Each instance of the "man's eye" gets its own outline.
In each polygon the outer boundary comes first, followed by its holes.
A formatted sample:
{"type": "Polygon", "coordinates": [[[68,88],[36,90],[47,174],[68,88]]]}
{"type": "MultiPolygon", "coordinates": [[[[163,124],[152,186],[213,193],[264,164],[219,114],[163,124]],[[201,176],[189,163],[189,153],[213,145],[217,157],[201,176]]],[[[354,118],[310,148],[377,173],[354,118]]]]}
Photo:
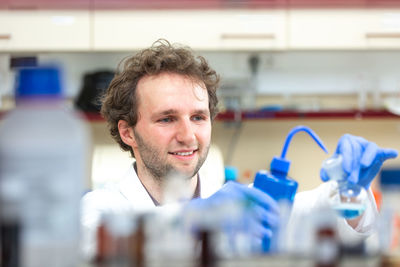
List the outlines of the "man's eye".
{"type": "Polygon", "coordinates": [[[191,118],[195,121],[198,121],[205,120],[205,117],[203,116],[198,115],[200,116],[194,116],[191,118]]]}
{"type": "Polygon", "coordinates": [[[158,120],[158,122],[167,123],[172,121],[172,118],[168,117],[167,118],[163,118],[158,120]]]}

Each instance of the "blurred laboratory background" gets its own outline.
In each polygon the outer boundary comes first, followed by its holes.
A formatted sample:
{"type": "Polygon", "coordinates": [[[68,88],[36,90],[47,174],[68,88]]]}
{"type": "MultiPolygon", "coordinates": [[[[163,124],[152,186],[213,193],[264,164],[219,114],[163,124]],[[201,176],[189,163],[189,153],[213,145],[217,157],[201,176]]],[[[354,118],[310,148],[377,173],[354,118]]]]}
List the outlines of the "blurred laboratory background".
{"type": "MultiPolygon", "coordinates": [[[[15,66],[22,62],[55,63],[62,65],[65,94],[69,103],[82,111],[92,134],[91,167],[86,180],[86,188],[90,189],[123,174],[132,160],[127,153],[122,152],[109,136],[105,122],[98,114],[97,96],[105,90],[120,60],[138,50],[149,46],[159,38],[189,46],[199,54],[205,56],[221,76],[220,101],[220,113],[213,125],[213,148],[215,173],[225,166],[236,167],[239,181],[251,183],[257,170],[266,169],[273,156],[280,154],[287,133],[296,125],[307,125],[318,134],[332,155],[340,135],[347,133],[362,136],[384,147],[400,148],[400,15],[399,1],[357,0],[352,1],[338,0],[317,1],[309,0],[196,0],[192,1],[92,0],[10,0],[0,2],[0,108],[3,114],[14,107],[14,86],[15,66]]],[[[305,134],[299,133],[293,140],[287,156],[292,162],[289,175],[299,182],[299,191],[313,188],[320,183],[319,170],[322,163],[328,156],[305,134]]],[[[400,168],[400,158],[385,163],[384,168],[400,168]]]]}
{"type": "MultiPolygon", "coordinates": [[[[78,261],[80,196],[85,192],[102,187],[108,182],[120,179],[133,161],[128,152],[123,152],[110,136],[105,120],[99,115],[100,105],[99,100],[116,72],[120,61],[162,38],[172,43],[191,47],[196,54],[204,56],[221,76],[221,84],[218,91],[220,112],[213,123],[211,150],[199,174],[214,178],[218,187],[226,180],[235,180],[250,185],[259,170],[269,169],[272,158],[280,155],[288,133],[300,124],[312,129],[325,145],[329,153],[325,153],[306,132],[299,132],[292,139],[286,154],[291,163],[288,175],[298,182],[298,192],[312,189],[321,184],[320,167],[334,152],[339,138],[346,133],[366,138],[379,146],[400,150],[400,1],[396,0],[0,0],[0,129],[0,177],[3,181],[0,185],[1,249],[0,266],[21,266],[9,259],[21,259],[16,253],[21,225],[13,204],[23,199],[24,216],[31,218],[27,233],[40,233],[27,238],[48,245],[41,248],[35,242],[26,244],[28,253],[22,266],[42,266],[29,259],[52,259],[67,261],[50,266],[76,266],[66,260],[78,261]],[[30,95],[29,72],[16,83],[20,68],[29,66],[58,66],[61,72],[39,68],[39,77],[54,77],[61,86],[54,95],[62,93],[68,106],[80,112],[80,120],[71,113],[63,121],[58,109],[51,105],[44,112],[31,106],[24,112],[18,112],[15,92],[22,91],[22,96],[30,95]],[[51,173],[47,181],[39,175],[28,181],[22,180],[33,166],[40,172],[51,173]],[[68,172],[57,175],[59,164],[68,165],[68,172]],[[10,165],[18,175],[6,175],[10,165]],[[41,161],[36,165],[24,159],[28,158],[41,161]],[[43,148],[44,158],[35,154],[43,148]],[[35,224],[41,217],[47,224],[35,224]],[[21,124],[29,126],[26,131],[21,131],[21,124]],[[59,161],[59,151],[67,152],[59,161]]],[[[133,245],[123,238],[113,243],[115,247],[133,247],[135,264],[114,266],[143,266],[143,239],[147,239],[147,253],[161,262],[158,266],[167,266],[163,259],[175,256],[191,259],[199,250],[207,261],[195,266],[215,267],[210,247],[210,232],[201,232],[202,248],[186,246],[188,237],[178,231],[186,218],[169,207],[156,216],[130,218],[130,214],[98,218],[96,257],[109,253],[106,243],[112,243],[110,237],[126,237],[134,228],[133,245]]],[[[380,209],[380,191],[384,191],[383,198],[397,212],[382,213],[379,225],[381,244],[393,245],[398,260],[400,253],[399,231],[400,157],[384,163],[382,175],[373,181],[372,189],[380,209]],[[397,233],[389,231],[391,222],[396,223],[397,233]]],[[[260,266],[241,263],[238,251],[252,252],[247,233],[236,230],[253,227],[244,218],[247,202],[238,208],[233,205],[210,209],[191,219],[207,224],[223,225],[225,216],[244,225],[228,225],[229,234],[219,236],[222,246],[219,257],[235,259],[228,266],[260,266]],[[229,238],[235,230],[239,233],[233,241],[229,238]]],[[[317,228],[312,255],[331,253],[333,261],[319,264],[319,259],[300,266],[338,266],[338,244],[332,225],[326,228],[317,228]]],[[[312,224],[300,217],[300,231],[296,232],[296,254],[311,248],[303,240],[312,224]]],[[[272,266],[299,266],[297,254],[289,265],[282,265],[282,258],[272,258],[272,266]]],[[[354,246],[344,252],[360,256],[360,246],[354,246]]],[[[321,212],[315,214],[315,218],[325,221],[332,219],[321,212]]],[[[357,266],[379,266],[376,259],[357,266]]],[[[362,251],[379,251],[363,244],[362,251]]],[[[340,158],[330,164],[332,169],[342,162],[340,158]]],[[[133,253],[123,250],[125,256],[133,253]]]]}

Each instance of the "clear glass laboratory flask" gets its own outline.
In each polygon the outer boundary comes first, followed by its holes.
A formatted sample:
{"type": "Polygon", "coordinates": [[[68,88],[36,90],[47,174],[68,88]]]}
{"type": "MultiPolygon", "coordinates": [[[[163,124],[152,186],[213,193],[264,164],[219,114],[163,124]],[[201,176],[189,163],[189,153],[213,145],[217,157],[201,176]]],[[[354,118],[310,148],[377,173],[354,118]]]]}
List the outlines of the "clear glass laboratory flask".
{"type": "Polygon", "coordinates": [[[329,197],[329,203],[332,209],[336,211],[339,215],[347,219],[353,219],[363,214],[366,208],[367,197],[367,193],[364,187],[357,184],[351,182],[347,180],[347,174],[343,171],[342,164],[343,159],[341,155],[336,156],[332,157],[325,160],[322,165],[330,179],[331,186],[333,187],[331,193],[329,197]]]}

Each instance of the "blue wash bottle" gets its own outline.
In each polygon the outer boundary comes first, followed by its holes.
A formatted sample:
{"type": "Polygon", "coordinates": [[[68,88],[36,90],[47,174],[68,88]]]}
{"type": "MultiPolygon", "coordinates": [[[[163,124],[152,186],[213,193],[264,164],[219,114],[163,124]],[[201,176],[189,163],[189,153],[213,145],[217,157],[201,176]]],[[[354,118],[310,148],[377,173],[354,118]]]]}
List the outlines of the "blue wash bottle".
{"type": "MultiPolygon", "coordinates": [[[[309,128],[310,127],[300,125],[293,128],[289,133],[287,137],[280,157],[274,157],[270,165],[270,173],[266,170],[261,170],[256,173],[254,181],[254,187],[258,188],[269,195],[279,203],[277,204],[284,204],[287,206],[291,207],[298,187],[298,183],[287,176],[290,165],[290,160],[286,159],[285,157],[291,140],[295,134],[301,131],[308,133],[321,148],[324,152],[329,153],[321,140],[316,133],[309,128]]],[[[273,230],[274,234],[272,240],[269,238],[264,238],[262,242],[262,248],[263,252],[275,252],[277,249],[278,236],[276,238],[278,229],[273,230]]],[[[287,215],[282,219],[288,219],[287,215]]],[[[286,222],[281,222],[281,224],[286,224],[286,222]]]]}

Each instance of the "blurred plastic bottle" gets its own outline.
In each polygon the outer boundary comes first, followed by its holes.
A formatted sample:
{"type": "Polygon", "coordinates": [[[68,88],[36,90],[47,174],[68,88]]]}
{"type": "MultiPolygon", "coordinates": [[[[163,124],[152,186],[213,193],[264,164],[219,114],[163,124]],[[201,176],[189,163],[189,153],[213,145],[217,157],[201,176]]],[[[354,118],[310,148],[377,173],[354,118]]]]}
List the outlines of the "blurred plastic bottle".
{"type": "Polygon", "coordinates": [[[16,108],[6,115],[0,125],[0,188],[1,222],[7,221],[9,214],[13,214],[14,219],[21,225],[20,245],[22,258],[20,263],[24,267],[37,267],[50,266],[54,267],[77,266],[79,259],[79,248],[80,226],[79,222],[80,198],[83,192],[83,183],[86,173],[89,137],[84,122],[75,114],[65,106],[61,94],[60,72],[56,67],[22,68],[17,74],[16,87],[16,108]],[[10,198],[11,194],[10,189],[19,193],[17,197],[10,198]],[[8,209],[7,213],[2,212],[8,209]]]}
{"type": "Polygon", "coordinates": [[[353,219],[361,215],[365,210],[367,205],[366,203],[368,200],[367,193],[364,187],[354,183],[349,182],[346,178],[347,176],[342,167],[342,163],[343,159],[341,155],[336,155],[338,156],[331,157],[327,159],[323,162],[322,167],[327,173],[330,179],[330,182],[334,183],[335,190],[330,194],[329,199],[330,204],[333,209],[338,212],[339,215],[347,219],[353,219]]]}
{"type": "Polygon", "coordinates": [[[340,242],[337,233],[337,228],[335,219],[336,215],[333,210],[325,209],[319,209],[314,215],[312,219],[312,224],[314,228],[314,236],[315,242],[314,247],[312,250],[312,254],[314,261],[314,267],[333,267],[340,266],[340,242]]]}
{"type": "Polygon", "coordinates": [[[382,193],[382,200],[379,224],[379,235],[381,252],[384,256],[388,256],[387,260],[396,261],[398,265],[390,265],[393,266],[399,266],[400,262],[400,187],[400,170],[383,170],[380,175],[380,185],[382,193]]]}

